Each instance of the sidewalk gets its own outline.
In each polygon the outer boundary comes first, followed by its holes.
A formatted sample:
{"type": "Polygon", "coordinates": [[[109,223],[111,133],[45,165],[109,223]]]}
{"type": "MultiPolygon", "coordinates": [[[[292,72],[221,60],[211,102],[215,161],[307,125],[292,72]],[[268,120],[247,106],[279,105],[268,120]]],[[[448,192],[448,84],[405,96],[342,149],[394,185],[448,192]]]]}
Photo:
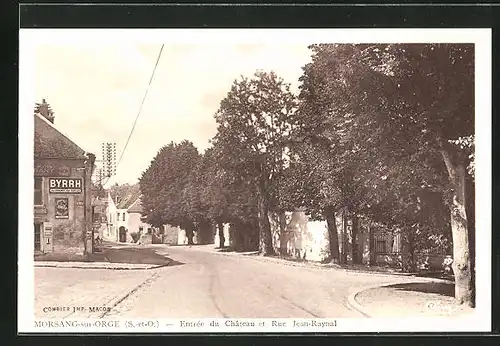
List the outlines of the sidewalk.
{"type": "Polygon", "coordinates": [[[401,283],[385,286],[381,285],[365,288],[354,292],[348,298],[348,305],[367,317],[385,318],[418,317],[460,317],[474,313],[474,309],[469,307],[456,305],[454,299],[454,285],[453,281],[407,273],[392,271],[379,267],[368,268],[361,266],[344,266],[311,262],[300,262],[284,258],[259,256],[256,252],[247,252],[241,253],[224,249],[218,249],[211,245],[194,245],[189,247],[189,251],[197,251],[214,253],[222,256],[245,257],[264,262],[269,262],[298,267],[315,268],[328,270],[329,269],[381,276],[401,277],[401,283]]]}
{"type": "Polygon", "coordinates": [[[141,270],[132,271],[128,270],[76,269],[62,268],[58,269],[52,268],[36,268],[35,275],[35,318],[49,319],[58,318],[98,318],[111,311],[122,301],[141,287],[157,277],[157,271],[141,270]]]}
{"type": "Polygon", "coordinates": [[[402,283],[368,289],[359,292],[351,297],[351,301],[354,300],[354,307],[368,317],[384,318],[421,317],[450,317],[459,318],[473,313],[475,309],[465,306],[456,305],[454,299],[454,283],[445,281],[433,282],[402,283]]]}
{"type": "Polygon", "coordinates": [[[84,260],[83,256],[70,256],[67,254],[46,254],[35,259],[35,267],[73,268],[78,268],[85,269],[89,268],[100,269],[150,269],[165,266],[177,265],[178,263],[167,257],[159,255],[152,248],[146,248],[114,247],[108,246],[103,248],[101,252],[92,254],[90,257],[84,260]]]}
{"type": "Polygon", "coordinates": [[[158,268],[164,265],[146,264],[140,264],[120,263],[98,262],[69,262],[47,261],[35,261],[35,267],[67,268],[90,269],[105,269],[124,270],[145,269],[149,269],[158,268]]]}

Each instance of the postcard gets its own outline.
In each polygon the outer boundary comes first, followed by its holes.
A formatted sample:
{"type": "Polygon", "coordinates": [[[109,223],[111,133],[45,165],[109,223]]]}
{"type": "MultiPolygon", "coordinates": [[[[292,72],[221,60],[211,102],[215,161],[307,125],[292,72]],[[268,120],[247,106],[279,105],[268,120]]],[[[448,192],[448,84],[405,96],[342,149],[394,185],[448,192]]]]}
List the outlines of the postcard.
{"type": "Polygon", "coordinates": [[[491,312],[491,30],[485,29],[250,29],[20,29],[18,332],[22,333],[118,333],[129,332],[186,333],[403,332],[490,331],[491,312]]]}

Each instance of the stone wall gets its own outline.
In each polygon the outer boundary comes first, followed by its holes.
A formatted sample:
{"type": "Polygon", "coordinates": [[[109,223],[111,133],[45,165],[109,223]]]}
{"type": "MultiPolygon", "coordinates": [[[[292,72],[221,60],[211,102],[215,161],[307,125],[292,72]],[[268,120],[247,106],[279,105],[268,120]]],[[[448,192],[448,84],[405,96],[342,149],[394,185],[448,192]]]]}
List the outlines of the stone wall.
{"type": "Polygon", "coordinates": [[[85,229],[91,229],[91,225],[85,226],[85,184],[86,180],[83,160],[41,159],[35,160],[35,164],[42,166],[50,166],[65,167],[67,174],[61,177],[47,176],[39,176],[42,180],[42,205],[34,207],[34,221],[41,224],[41,252],[66,252],[83,253],[84,249],[83,237],[82,236],[85,229]],[[83,184],[81,193],[56,193],[50,192],[49,182],[50,178],[81,178],[83,184]],[[67,215],[56,215],[56,203],[61,203],[67,207],[67,215]]]}

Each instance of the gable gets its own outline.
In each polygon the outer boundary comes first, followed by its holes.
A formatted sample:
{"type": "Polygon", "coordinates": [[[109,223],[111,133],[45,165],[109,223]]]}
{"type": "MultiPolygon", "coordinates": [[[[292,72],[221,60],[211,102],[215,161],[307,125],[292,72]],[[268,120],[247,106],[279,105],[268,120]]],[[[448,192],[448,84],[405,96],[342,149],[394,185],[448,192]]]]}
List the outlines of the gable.
{"type": "Polygon", "coordinates": [[[131,213],[142,213],[143,209],[141,201],[141,197],[137,198],[135,202],[128,208],[128,212],[131,213]]]}
{"type": "Polygon", "coordinates": [[[34,159],[47,159],[51,158],[66,159],[87,159],[85,151],[72,141],[39,115],[34,115],[34,159]]]}
{"type": "Polygon", "coordinates": [[[140,197],[141,193],[139,189],[135,190],[137,191],[134,191],[128,195],[123,197],[119,204],[118,202],[117,208],[120,209],[129,209],[140,197]]]}

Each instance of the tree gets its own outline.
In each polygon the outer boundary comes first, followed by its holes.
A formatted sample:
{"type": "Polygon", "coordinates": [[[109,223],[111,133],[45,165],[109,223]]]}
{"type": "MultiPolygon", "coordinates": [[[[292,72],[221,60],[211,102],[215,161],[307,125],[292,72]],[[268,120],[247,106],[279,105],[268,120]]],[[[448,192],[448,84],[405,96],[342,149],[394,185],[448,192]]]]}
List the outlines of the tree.
{"type": "Polygon", "coordinates": [[[198,174],[199,178],[197,188],[199,202],[203,207],[203,211],[204,217],[218,229],[220,247],[223,248],[225,243],[224,230],[224,224],[230,221],[229,209],[230,189],[229,190],[230,182],[227,172],[223,170],[217,162],[214,147],[210,147],[205,152],[198,168],[198,174]]]}
{"type": "Polygon", "coordinates": [[[260,251],[262,255],[270,255],[274,254],[269,218],[270,196],[272,185],[282,171],[286,160],[287,144],[295,127],[295,117],[296,101],[288,85],[274,73],[257,72],[252,79],[243,77],[233,83],[231,90],[221,102],[220,107],[215,116],[218,126],[218,131],[213,141],[217,149],[217,158],[223,168],[241,179],[251,182],[258,197],[257,208],[260,244],[260,251]]]}
{"type": "Polygon", "coordinates": [[[188,239],[188,244],[193,244],[194,231],[198,231],[199,215],[193,213],[194,207],[190,187],[193,177],[193,168],[198,165],[201,157],[196,148],[191,142],[185,140],[178,144],[172,142],[168,145],[161,148],[149,167],[143,173],[139,181],[140,187],[143,197],[142,202],[144,210],[143,214],[146,218],[147,222],[154,226],[159,227],[165,224],[169,224],[173,226],[178,226],[186,231],[186,235],[188,239]]]}
{"type": "MultiPolygon", "coordinates": [[[[346,63],[353,52],[352,46],[343,46],[342,50],[331,45],[311,46],[314,53],[312,62],[303,67],[304,72],[299,81],[301,82],[299,97],[300,105],[298,111],[299,127],[293,148],[300,163],[308,173],[301,175],[309,178],[308,186],[315,186],[315,191],[304,198],[306,205],[312,214],[319,213],[316,217],[327,221],[330,243],[331,262],[338,263],[340,259],[336,221],[336,213],[341,210],[353,220],[352,232],[354,241],[358,227],[358,216],[366,201],[366,189],[358,174],[369,162],[370,158],[351,137],[350,128],[346,131],[345,127],[356,126],[352,122],[352,115],[344,109],[348,94],[343,91],[344,82],[341,71],[352,67],[346,63]]],[[[352,258],[355,263],[361,260],[354,245],[352,258]]]]}
{"type": "MultiPolygon", "coordinates": [[[[400,196],[398,204],[423,189],[438,191],[449,208],[453,242],[456,299],[461,303],[473,304],[473,271],[471,257],[470,232],[474,232],[467,217],[467,198],[474,199],[474,194],[466,191],[466,168],[473,157],[472,145],[467,148],[458,146],[455,142],[473,136],[474,104],[474,89],[473,76],[474,58],[472,45],[448,44],[377,44],[373,45],[316,45],[311,47],[314,53],[313,62],[317,68],[316,76],[322,82],[314,85],[311,92],[321,95],[315,105],[323,110],[312,125],[317,126],[327,118],[332,123],[329,127],[340,139],[354,144],[358,152],[369,153],[372,160],[363,165],[366,169],[358,173],[363,181],[374,175],[374,181],[367,185],[378,182],[383,177],[390,182],[397,176],[390,174],[393,162],[399,163],[415,176],[414,183],[405,193],[396,183],[390,183],[391,195],[400,196]],[[376,168],[378,174],[366,174],[376,168]]],[[[346,157],[352,156],[352,152],[346,151],[346,157]]],[[[379,200],[384,195],[377,192],[379,200]]]]}

